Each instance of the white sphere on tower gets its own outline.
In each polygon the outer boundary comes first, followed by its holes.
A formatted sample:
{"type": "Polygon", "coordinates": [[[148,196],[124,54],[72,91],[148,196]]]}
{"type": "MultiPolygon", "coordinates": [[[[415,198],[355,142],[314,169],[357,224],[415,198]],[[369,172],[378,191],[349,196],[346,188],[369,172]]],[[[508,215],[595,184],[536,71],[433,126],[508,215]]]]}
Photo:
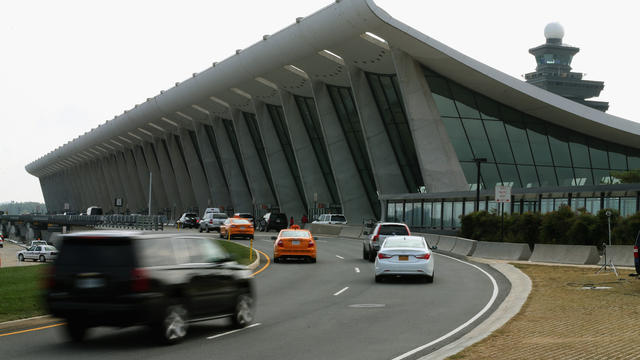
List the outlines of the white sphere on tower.
{"type": "Polygon", "coordinates": [[[546,39],[562,39],[564,36],[564,29],[562,25],[560,23],[556,22],[552,22],[552,23],[547,24],[544,29],[544,34],[546,39]]]}

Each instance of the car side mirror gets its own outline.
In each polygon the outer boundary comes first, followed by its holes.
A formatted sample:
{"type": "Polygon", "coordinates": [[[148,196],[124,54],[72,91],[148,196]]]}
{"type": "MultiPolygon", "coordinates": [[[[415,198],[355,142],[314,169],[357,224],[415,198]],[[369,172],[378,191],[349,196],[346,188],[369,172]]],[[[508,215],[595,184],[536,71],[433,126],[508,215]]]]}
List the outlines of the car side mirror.
{"type": "Polygon", "coordinates": [[[271,240],[277,240],[277,237],[275,236],[271,236],[271,240]]]}

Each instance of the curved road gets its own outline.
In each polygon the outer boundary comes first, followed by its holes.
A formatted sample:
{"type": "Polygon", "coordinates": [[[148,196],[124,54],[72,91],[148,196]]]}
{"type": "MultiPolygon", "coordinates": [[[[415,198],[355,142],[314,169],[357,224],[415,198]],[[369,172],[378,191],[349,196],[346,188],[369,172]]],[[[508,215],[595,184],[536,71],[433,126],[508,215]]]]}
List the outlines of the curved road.
{"type": "MultiPolygon", "coordinates": [[[[296,263],[272,264],[256,276],[257,312],[254,326],[232,333],[225,319],[196,324],[191,327],[187,339],[180,344],[168,347],[155,346],[143,328],[137,327],[119,330],[108,328],[94,328],[85,344],[68,343],[61,327],[0,337],[3,359],[32,359],[45,357],[49,359],[90,358],[131,359],[197,359],[208,358],[231,359],[384,359],[403,358],[414,359],[427,354],[460,337],[496,309],[509,290],[509,283],[501,274],[484,264],[473,265],[436,253],[436,276],[433,284],[404,280],[375,284],[373,277],[373,264],[361,259],[361,240],[318,237],[318,260],[316,264],[296,263]],[[490,275],[496,280],[499,292],[491,308],[471,324],[455,334],[413,354],[407,353],[444,336],[467,322],[483,310],[495,295],[490,275]]],[[[259,232],[253,246],[271,256],[273,240],[259,232]]]]}

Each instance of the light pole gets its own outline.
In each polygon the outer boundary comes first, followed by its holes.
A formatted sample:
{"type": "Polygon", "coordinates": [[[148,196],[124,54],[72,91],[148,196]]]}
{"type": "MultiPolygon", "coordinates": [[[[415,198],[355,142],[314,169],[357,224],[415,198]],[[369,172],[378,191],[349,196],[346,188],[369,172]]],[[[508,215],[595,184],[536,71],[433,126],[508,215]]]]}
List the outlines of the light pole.
{"type": "Polygon", "coordinates": [[[487,162],[487,158],[475,158],[472,160],[476,163],[477,171],[476,194],[475,205],[474,211],[479,211],[480,186],[480,177],[481,163],[486,162],[487,162]]]}

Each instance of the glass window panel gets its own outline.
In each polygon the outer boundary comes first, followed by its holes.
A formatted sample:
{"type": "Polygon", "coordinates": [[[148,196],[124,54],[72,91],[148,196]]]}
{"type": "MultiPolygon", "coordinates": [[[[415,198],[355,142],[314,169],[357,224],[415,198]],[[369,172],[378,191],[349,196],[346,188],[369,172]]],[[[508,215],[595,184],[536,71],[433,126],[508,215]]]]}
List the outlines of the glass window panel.
{"type": "Polygon", "coordinates": [[[404,219],[405,223],[409,226],[413,226],[413,203],[405,203],[404,208],[404,219]]]}
{"type": "Polygon", "coordinates": [[[480,112],[482,119],[487,120],[498,120],[500,117],[499,111],[499,107],[498,103],[482,95],[476,94],[475,96],[480,112]]]}
{"type": "Polygon", "coordinates": [[[575,175],[574,177],[573,169],[568,167],[557,167],[555,168],[558,181],[560,186],[576,186],[575,182],[574,181],[575,175]]]}
{"type": "Polygon", "coordinates": [[[389,202],[387,205],[387,221],[391,222],[395,222],[396,221],[395,216],[395,203],[389,202]]]}
{"type": "Polygon", "coordinates": [[[501,121],[484,121],[484,125],[492,148],[497,162],[506,163],[514,163],[513,155],[511,149],[506,133],[504,125],[501,121]]]}
{"type": "Polygon", "coordinates": [[[498,164],[499,171],[503,181],[504,185],[509,185],[515,188],[522,187],[518,173],[515,165],[502,164],[498,164]]]}
{"type": "Polygon", "coordinates": [[[470,143],[474,154],[476,158],[486,158],[490,162],[494,161],[493,155],[481,121],[474,119],[463,118],[462,121],[468,138],[470,143]]]}
{"type": "Polygon", "coordinates": [[[480,171],[481,177],[485,187],[488,189],[494,189],[496,185],[501,185],[502,181],[500,177],[495,163],[482,163],[480,171]]]}
{"type": "Polygon", "coordinates": [[[537,122],[528,121],[527,126],[527,134],[528,134],[532,152],[533,154],[536,165],[553,165],[551,156],[550,151],[549,143],[546,135],[545,130],[543,125],[537,122]]]}
{"type": "Polygon", "coordinates": [[[635,197],[623,197],[625,198],[621,198],[621,200],[620,211],[622,216],[629,216],[635,214],[636,210],[636,206],[637,200],[635,197]]]}
{"type": "Polygon", "coordinates": [[[460,227],[461,223],[460,216],[462,216],[463,206],[463,202],[461,201],[455,201],[453,207],[453,226],[456,227],[460,227]]]}
{"type": "Polygon", "coordinates": [[[423,204],[421,203],[414,203],[413,206],[413,217],[412,222],[413,226],[420,227],[422,227],[422,214],[423,204]]]}
{"type": "Polygon", "coordinates": [[[553,211],[553,199],[547,199],[542,199],[541,202],[541,213],[544,214],[553,211]]]}
{"type": "Polygon", "coordinates": [[[603,143],[592,138],[589,143],[589,150],[592,168],[605,169],[609,169],[609,165],[607,156],[606,145],[603,143]]]}
{"type": "Polygon", "coordinates": [[[518,165],[517,167],[519,172],[522,183],[522,187],[527,188],[535,187],[539,186],[538,177],[534,166],[524,165],[518,165]]]}
{"type": "Polygon", "coordinates": [[[540,181],[540,187],[548,187],[557,186],[557,181],[555,172],[553,167],[547,166],[536,166],[540,181]]]}
{"type": "Polygon", "coordinates": [[[586,201],[586,211],[592,214],[597,214],[600,209],[600,198],[587,198],[586,201]]]}
{"type": "Polygon", "coordinates": [[[480,119],[480,114],[476,108],[475,101],[473,95],[470,91],[455,83],[449,82],[450,87],[453,94],[458,111],[461,117],[473,118],[480,119]]]}
{"type": "Polygon", "coordinates": [[[450,139],[458,157],[458,161],[471,161],[474,157],[470,147],[465,133],[461,123],[460,119],[456,118],[444,118],[442,119],[450,139]]]}
{"type": "Polygon", "coordinates": [[[610,143],[608,153],[609,157],[610,167],[611,169],[620,170],[627,170],[627,163],[624,148],[610,143]]]}
{"type": "Polygon", "coordinates": [[[554,199],[554,211],[556,211],[563,205],[568,205],[568,199],[566,198],[558,198],[554,199]]]}
{"type": "Polygon", "coordinates": [[[452,217],[453,204],[449,201],[445,201],[443,204],[443,211],[442,215],[443,219],[443,226],[446,227],[451,227],[453,226],[452,217]]]}
{"type": "Polygon", "coordinates": [[[435,202],[433,203],[432,214],[432,227],[436,227],[439,228],[441,227],[442,203],[440,202],[435,202]]]}
{"type": "Polygon", "coordinates": [[[486,210],[486,199],[482,198],[481,198],[479,202],[479,207],[478,205],[479,210],[477,211],[482,211],[486,210]]]}
{"type": "Polygon", "coordinates": [[[488,212],[490,213],[494,213],[499,214],[499,203],[498,203],[494,201],[488,201],[488,212]]]}
{"type": "Polygon", "coordinates": [[[432,92],[432,95],[441,116],[455,117],[459,117],[455,104],[448,88],[447,82],[441,78],[433,78],[429,77],[427,80],[429,86],[432,92]]]}
{"type": "Polygon", "coordinates": [[[467,182],[469,185],[469,190],[474,190],[478,187],[476,187],[477,175],[477,168],[475,163],[463,162],[461,162],[461,166],[465,175],[467,182]]]}
{"type": "Polygon", "coordinates": [[[593,176],[594,182],[596,185],[603,184],[610,184],[612,183],[611,178],[609,171],[610,170],[598,169],[593,169],[593,176]]]}
{"type": "Polygon", "coordinates": [[[425,202],[423,205],[423,226],[426,227],[431,227],[432,225],[432,203],[430,202],[425,202]]]}
{"type": "Polygon", "coordinates": [[[464,205],[464,213],[467,214],[474,212],[475,202],[473,201],[466,201],[464,205]]]}
{"type": "Polygon", "coordinates": [[[548,137],[553,157],[554,164],[557,166],[564,166],[568,167],[572,166],[570,153],[569,151],[568,138],[562,129],[558,127],[554,126],[548,126],[548,137]]]}
{"type": "Polygon", "coordinates": [[[396,204],[395,213],[395,217],[396,221],[401,222],[405,221],[404,220],[404,213],[403,208],[404,210],[404,204],[402,203],[398,203],[396,204]]]}
{"type": "Polygon", "coordinates": [[[575,167],[581,167],[588,168],[592,166],[589,160],[589,155],[585,137],[581,134],[573,133],[570,137],[570,149],[574,168],[575,167]]]}
{"type": "Polygon", "coordinates": [[[579,209],[585,208],[585,204],[586,198],[572,198],[572,202],[571,205],[572,209],[578,210],[579,209]]]}
{"type": "Polygon", "coordinates": [[[531,150],[529,144],[526,133],[521,123],[507,122],[505,125],[510,142],[512,147],[516,162],[518,164],[530,165],[533,164],[533,159],[531,154],[531,150]]]}
{"type": "Polygon", "coordinates": [[[620,202],[620,198],[618,197],[606,197],[608,198],[604,198],[604,206],[606,209],[610,209],[619,210],[620,202]]]}
{"type": "Polygon", "coordinates": [[[628,157],[628,162],[629,170],[631,170],[640,169],[640,156],[630,155],[628,157]]]}
{"type": "Polygon", "coordinates": [[[575,175],[575,179],[573,184],[572,185],[574,186],[593,185],[593,179],[592,174],[590,169],[578,168],[574,168],[575,175]]]}

